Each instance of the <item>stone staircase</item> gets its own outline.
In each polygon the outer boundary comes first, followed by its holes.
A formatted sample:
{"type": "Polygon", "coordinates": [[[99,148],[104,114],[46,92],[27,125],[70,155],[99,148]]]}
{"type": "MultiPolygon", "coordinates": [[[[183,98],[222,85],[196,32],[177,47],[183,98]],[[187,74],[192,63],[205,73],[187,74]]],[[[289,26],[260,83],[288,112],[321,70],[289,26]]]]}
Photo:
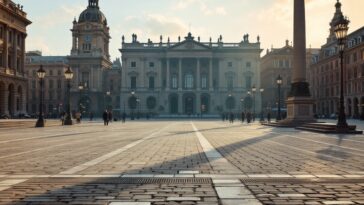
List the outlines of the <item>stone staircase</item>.
{"type": "Polygon", "coordinates": [[[298,130],[301,130],[313,132],[329,134],[363,134],[363,131],[360,131],[356,130],[356,126],[354,125],[349,125],[349,129],[347,130],[338,130],[336,125],[335,124],[325,123],[309,123],[295,128],[298,130]]]}

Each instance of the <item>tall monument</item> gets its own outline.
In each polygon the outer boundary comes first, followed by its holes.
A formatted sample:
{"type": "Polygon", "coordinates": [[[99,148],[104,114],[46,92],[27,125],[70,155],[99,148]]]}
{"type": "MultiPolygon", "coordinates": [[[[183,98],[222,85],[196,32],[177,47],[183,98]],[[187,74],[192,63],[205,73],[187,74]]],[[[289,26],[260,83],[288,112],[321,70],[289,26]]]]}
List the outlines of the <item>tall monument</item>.
{"type": "Polygon", "coordinates": [[[309,85],[306,79],[306,36],[305,13],[305,0],[294,0],[294,55],[293,59],[292,82],[291,89],[287,101],[287,119],[281,122],[286,125],[294,127],[307,123],[314,122],[315,120],[313,116],[313,101],[310,94],[309,85]]]}

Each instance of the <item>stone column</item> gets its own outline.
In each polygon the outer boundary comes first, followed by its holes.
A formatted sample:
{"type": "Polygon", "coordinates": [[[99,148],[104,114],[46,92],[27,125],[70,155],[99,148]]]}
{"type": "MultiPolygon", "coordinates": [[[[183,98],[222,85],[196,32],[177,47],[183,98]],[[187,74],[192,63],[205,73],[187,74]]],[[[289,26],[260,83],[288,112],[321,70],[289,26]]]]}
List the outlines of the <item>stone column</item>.
{"type": "Polygon", "coordinates": [[[184,94],[180,93],[178,95],[178,113],[183,114],[184,114],[183,111],[183,95],[184,94]]]}
{"type": "Polygon", "coordinates": [[[5,98],[3,102],[2,106],[4,109],[4,114],[8,115],[10,114],[9,111],[9,104],[8,106],[9,100],[10,95],[9,97],[9,92],[6,87],[4,93],[5,98]]]}
{"type": "Polygon", "coordinates": [[[197,114],[201,114],[201,94],[200,93],[196,93],[196,112],[197,114]]]}
{"type": "MultiPolygon", "coordinates": [[[[4,29],[4,53],[3,51],[4,57],[4,61],[3,59],[5,69],[9,67],[8,64],[8,54],[9,56],[8,49],[8,28],[5,24],[4,29]]],[[[7,111],[7,108],[6,109],[7,111]]]]}
{"type": "Polygon", "coordinates": [[[212,65],[213,61],[211,57],[209,60],[209,90],[212,91],[213,91],[213,63],[212,65]]]}
{"type": "Polygon", "coordinates": [[[17,57],[18,43],[18,37],[17,37],[18,35],[16,31],[14,31],[13,34],[13,66],[14,72],[15,70],[17,74],[19,72],[19,68],[16,66],[18,65],[17,61],[17,57]]]}
{"type": "Polygon", "coordinates": [[[179,76],[178,81],[178,85],[179,91],[182,91],[183,89],[183,80],[182,65],[182,59],[179,59],[179,73],[178,78],[179,76]]]}
{"type": "Polygon", "coordinates": [[[196,84],[197,91],[200,91],[201,89],[201,69],[200,65],[201,66],[200,60],[201,59],[197,58],[197,72],[196,79],[197,77],[196,82],[197,86],[196,84]]]}
{"type": "Polygon", "coordinates": [[[286,126],[296,127],[309,122],[315,122],[313,115],[313,101],[311,97],[309,89],[309,85],[306,81],[306,40],[305,17],[305,4],[304,0],[294,0],[294,52],[292,74],[292,83],[291,88],[287,102],[287,120],[280,122],[288,125],[286,126]]]}
{"type": "Polygon", "coordinates": [[[167,65],[166,80],[166,90],[169,91],[170,87],[170,60],[171,59],[167,58],[167,65]]]}
{"type": "Polygon", "coordinates": [[[21,64],[21,71],[24,76],[25,70],[24,70],[25,68],[25,51],[26,53],[25,46],[25,40],[26,36],[27,35],[23,34],[21,36],[21,60],[20,58],[21,64]]]}

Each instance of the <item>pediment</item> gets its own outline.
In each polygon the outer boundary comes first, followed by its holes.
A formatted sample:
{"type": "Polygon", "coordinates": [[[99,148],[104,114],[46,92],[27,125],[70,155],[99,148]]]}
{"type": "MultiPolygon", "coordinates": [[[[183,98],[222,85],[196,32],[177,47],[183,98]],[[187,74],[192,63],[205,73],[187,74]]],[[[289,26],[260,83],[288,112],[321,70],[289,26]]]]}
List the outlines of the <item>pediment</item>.
{"type": "Polygon", "coordinates": [[[211,49],[210,47],[199,42],[192,40],[187,40],[170,47],[170,50],[174,51],[178,51],[189,50],[189,51],[194,50],[199,50],[199,51],[203,50],[207,51],[211,49]]]}

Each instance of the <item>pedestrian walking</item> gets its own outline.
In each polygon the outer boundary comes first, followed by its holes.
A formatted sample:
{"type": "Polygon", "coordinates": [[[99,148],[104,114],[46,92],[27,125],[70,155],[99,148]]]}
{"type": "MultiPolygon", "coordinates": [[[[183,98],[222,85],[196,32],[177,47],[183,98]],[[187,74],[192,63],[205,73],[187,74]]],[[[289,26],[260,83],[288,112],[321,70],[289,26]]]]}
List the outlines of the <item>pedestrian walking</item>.
{"type": "Polygon", "coordinates": [[[247,123],[250,124],[252,119],[252,116],[250,112],[248,112],[247,115],[247,123]]]}
{"type": "Polygon", "coordinates": [[[93,112],[90,112],[90,121],[94,121],[93,120],[94,117],[93,112]]]}
{"type": "Polygon", "coordinates": [[[113,115],[111,111],[109,111],[108,114],[108,121],[111,122],[113,121],[113,115]]]}
{"type": "Polygon", "coordinates": [[[245,112],[242,112],[241,115],[241,120],[243,124],[245,120],[245,112]]]}
{"type": "Polygon", "coordinates": [[[76,121],[79,125],[81,122],[81,113],[79,112],[78,111],[75,115],[76,121]]]}
{"type": "Polygon", "coordinates": [[[229,122],[232,124],[234,121],[234,115],[235,114],[231,113],[229,115],[229,122]]]}
{"type": "Polygon", "coordinates": [[[126,114],[127,113],[123,112],[122,117],[122,123],[125,123],[126,121],[126,114]]]}
{"type": "Polygon", "coordinates": [[[65,117],[66,113],[64,112],[63,111],[60,115],[60,119],[62,123],[62,127],[64,125],[65,117]]]}
{"type": "Polygon", "coordinates": [[[108,116],[108,112],[106,109],[103,114],[104,125],[107,126],[108,126],[109,120],[108,116]]]}

